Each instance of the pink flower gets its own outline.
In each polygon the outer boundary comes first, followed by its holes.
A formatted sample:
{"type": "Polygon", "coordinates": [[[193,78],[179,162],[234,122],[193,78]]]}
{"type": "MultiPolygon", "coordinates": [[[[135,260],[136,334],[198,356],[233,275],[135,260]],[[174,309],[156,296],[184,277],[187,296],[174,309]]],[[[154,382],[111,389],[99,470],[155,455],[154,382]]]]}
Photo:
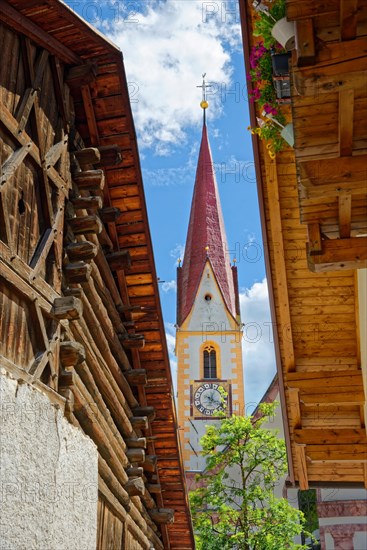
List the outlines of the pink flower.
{"type": "Polygon", "coordinates": [[[268,103],[265,103],[264,106],[263,105],[266,114],[277,115],[278,113],[277,109],[275,107],[268,103]]]}

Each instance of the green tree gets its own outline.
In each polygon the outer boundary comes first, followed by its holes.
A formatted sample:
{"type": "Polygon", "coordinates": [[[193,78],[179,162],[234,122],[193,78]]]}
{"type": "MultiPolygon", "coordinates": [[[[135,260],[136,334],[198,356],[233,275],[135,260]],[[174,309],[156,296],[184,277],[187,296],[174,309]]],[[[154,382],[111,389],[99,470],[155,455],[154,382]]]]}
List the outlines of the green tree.
{"type": "Polygon", "coordinates": [[[207,461],[206,471],[198,480],[200,485],[190,496],[196,540],[198,550],[296,550],[308,547],[295,544],[292,539],[301,532],[304,521],[303,514],[291,506],[286,499],[279,499],[274,496],[274,488],[287,469],[285,442],[277,436],[276,431],[261,427],[275,411],[276,404],[261,404],[262,417],[256,420],[251,417],[232,416],[219,418],[217,422],[207,427],[206,433],[201,440],[204,455],[207,461]]]}

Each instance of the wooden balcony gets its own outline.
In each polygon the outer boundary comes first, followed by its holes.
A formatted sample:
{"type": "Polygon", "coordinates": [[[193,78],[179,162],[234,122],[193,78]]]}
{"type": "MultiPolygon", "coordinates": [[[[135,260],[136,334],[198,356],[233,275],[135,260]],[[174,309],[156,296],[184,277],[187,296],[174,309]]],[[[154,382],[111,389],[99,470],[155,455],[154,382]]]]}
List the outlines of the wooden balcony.
{"type": "Polygon", "coordinates": [[[287,0],[287,19],[295,22],[296,44],[292,59],[292,111],[294,127],[300,214],[300,221],[308,227],[307,255],[309,268],[314,272],[366,267],[367,263],[367,35],[367,0],[336,0],[303,2],[292,0],[287,0]]]}

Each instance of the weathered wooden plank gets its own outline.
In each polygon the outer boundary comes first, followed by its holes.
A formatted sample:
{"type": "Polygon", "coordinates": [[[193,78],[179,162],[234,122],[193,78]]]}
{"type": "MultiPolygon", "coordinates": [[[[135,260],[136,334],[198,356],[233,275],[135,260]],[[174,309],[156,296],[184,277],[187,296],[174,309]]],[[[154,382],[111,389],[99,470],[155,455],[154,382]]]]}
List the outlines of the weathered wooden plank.
{"type": "Polygon", "coordinates": [[[341,193],[338,198],[339,204],[339,228],[340,238],[349,238],[351,231],[351,225],[352,203],[352,197],[350,193],[341,193]]]}
{"type": "Polygon", "coordinates": [[[91,94],[90,89],[88,84],[82,86],[81,89],[83,100],[84,107],[87,119],[89,137],[91,145],[99,145],[100,141],[99,140],[99,134],[96,120],[94,112],[91,94]]]}
{"type": "Polygon", "coordinates": [[[367,448],[365,444],[351,444],[337,445],[330,444],[328,445],[307,445],[306,455],[313,461],[350,461],[363,462],[367,461],[367,448]]]}
{"type": "Polygon", "coordinates": [[[306,453],[306,446],[303,444],[296,444],[294,445],[296,460],[297,476],[299,484],[301,490],[308,490],[308,476],[307,472],[306,453]]]}
{"type": "Polygon", "coordinates": [[[316,2],[300,2],[297,0],[287,0],[286,7],[287,5],[287,20],[301,20],[306,19],[317,16],[334,14],[339,12],[339,8],[340,0],[323,0],[316,2]]]}
{"type": "Polygon", "coordinates": [[[5,189],[5,185],[15,173],[18,168],[28,153],[32,146],[32,142],[30,142],[15,150],[10,156],[4,163],[1,167],[0,176],[0,193],[5,189]]]}
{"type": "Polygon", "coordinates": [[[367,267],[367,237],[351,237],[353,238],[326,240],[323,241],[323,253],[315,256],[308,255],[308,264],[310,269],[315,272],[348,269],[353,269],[367,267]]]}
{"type": "Polygon", "coordinates": [[[357,26],[358,4],[358,0],[340,0],[340,24],[341,40],[353,40],[356,36],[357,26]]]}
{"type": "MultiPolygon", "coordinates": [[[[287,281],[288,279],[284,261],[285,256],[283,240],[283,235],[281,214],[279,198],[278,183],[276,168],[276,164],[266,158],[265,168],[269,193],[269,203],[271,207],[270,227],[272,235],[277,235],[279,242],[274,251],[274,263],[276,274],[276,285],[278,293],[278,301],[280,309],[280,324],[283,326],[291,327],[291,322],[289,310],[289,299],[287,289],[287,281]]],[[[286,372],[294,370],[295,364],[294,351],[292,338],[292,334],[290,331],[284,341],[284,365],[286,372]]]]}
{"type": "Polygon", "coordinates": [[[315,223],[311,224],[308,224],[307,228],[308,230],[308,241],[309,251],[310,255],[318,254],[322,252],[322,242],[320,228],[320,224],[315,223]]]}
{"type": "Polygon", "coordinates": [[[45,159],[46,169],[48,170],[53,166],[54,166],[59,159],[62,154],[67,147],[68,143],[68,136],[65,136],[62,140],[55,144],[47,151],[45,155],[45,159]]]}
{"type": "Polygon", "coordinates": [[[339,136],[340,156],[351,156],[353,149],[353,124],[354,102],[354,89],[340,89],[339,94],[339,136]]]}
{"type": "Polygon", "coordinates": [[[342,428],[329,429],[321,428],[304,428],[300,429],[296,429],[293,431],[295,443],[314,444],[320,445],[337,443],[338,445],[351,444],[363,444],[367,445],[367,438],[365,428],[358,429],[342,428]]]}
{"type": "Polygon", "coordinates": [[[43,30],[34,23],[27,17],[23,15],[4,0],[0,0],[0,19],[9,25],[10,24],[14,30],[24,34],[34,41],[37,44],[50,51],[63,61],[70,64],[80,64],[81,62],[80,58],[71,50],[65,46],[59,41],[43,30]]]}
{"type": "MultiPolygon", "coordinates": [[[[363,384],[361,369],[355,369],[355,371],[335,371],[332,377],[330,377],[330,373],[326,371],[316,372],[295,372],[287,374],[287,383],[290,384],[297,383],[298,388],[298,384],[318,387],[320,383],[320,379],[324,379],[321,384],[333,385],[340,388],[344,386],[349,386],[353,380],[353,385],[358,384],[363,384]]],[[[314,363],[318,363],[319,359],[316,356],[313,360],[314,363]]],[[[340,362],[348,362],[344,359],[340,358],[340,362]]],[[[299,359],[299,362],[304,363],[305,359],[299,359]]],[[[310,364],[311,360],[306,362],[310,364]]],[[[333,366],[330,362],[331,368],[333,366]]]]}
{"type": "Polygon", "coordinates": [[[290,416],[292,420],[292,425],[296,428],[301,427],[302,423],[302,419],[300,406],[299,389],[290,387],[288,391],[288,395],[290,411],[290,416]]]}
{"type": "Polygon", "coordinates": [[[302,21],[302,22],[296,21],[296,46],[297,62],[297,66],[301,66],[310,65],[314,64],[316,56],[315,44],[314,35],[314,26],[311,18],[302,21]]]}

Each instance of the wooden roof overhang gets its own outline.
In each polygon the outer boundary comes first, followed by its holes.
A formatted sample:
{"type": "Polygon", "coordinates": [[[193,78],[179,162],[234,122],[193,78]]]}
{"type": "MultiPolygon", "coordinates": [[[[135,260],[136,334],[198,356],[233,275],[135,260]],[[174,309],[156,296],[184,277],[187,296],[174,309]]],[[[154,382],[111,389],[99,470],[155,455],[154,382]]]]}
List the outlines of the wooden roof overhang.
{"type": "Polygon", "coordinates": [[[154,406],[156,418],[151,422],[150,451],[157,456],[157,471],[162,493],[157,497],[159,507],[175,509],[174,524],[161,526],[165,548],[182,549],[194,549],[194,541],[178,435],[170,366],[163,322],[137,144],[122,54],[119,49],[75,14],[68,6],[56,0],[34,1],[0,0],[0,19],[47,50],[74,71],[74,83],[70,81],[76,116],[76,127],[86,146],[115,146],[117,157],[103,159],[106,182],[104,189],[104,205],[119,208],[122,212],[117,220],[108,224],[108,231],[104,236],[104,249],[109,253],[128,251],[132,262],[128,269],[117,261],[113,263],[113,271],[118,294],[113,292],[113,283],[109,289],[123,317],[132,343],[130,351],[133,367],[145,369],[147,374],[147,384],[139,389],[139,402],[143,405],[154,406]],[[122,162],[115,164],[118,154],[122,154],[122,162]]]}
{"type": "Polygon", "coordinates": [[[292,66],[293,89],[292,94],[292,111],[294,128],[299,200],[301,221],[308,227],[307,253],[309,266],[312,271],[358,268],[367,266],[367,2],[363,0],[338,0],[301,2],[293,0],[287,0],[287,18],[295,22],[296,44],[292,66]]]}
{"type": "MultiPolygon", "coordinates": [[[[367,487],[367,441],[363,408],[365,403],[361,366],[358,321],[358,290],[354,271],[349,269],[315,273],[310,271],[306,251],[308,239],[307,228],[300,220],[296,156],[291,148],[277,154],[274,160],[270,159],[264,143],[254,136],[253,142],[260,211],[264,243],[264,252],[272,316],[279,386],[288,456],[290,483],[296,483],[302,490],[314,485],[356,484],[367,487]]],[[[248,0],[241,0],[240,9],[246,66],[249,70],[249,53],[255,39],[252,34],[255,15],[248,0]]],[[[256,126],[256,104],[249,103],[251,126],[256,126]]],[[[323,135],[309,127],[308,134],[310,138],[323,140],[323,135]]],[[[304,110],[303,119],[307,118],[308,109],[312,109],[311,101],[304,110]]],[[[309,2],[298,2],[299,9],[309,6],[309,2]]],[[[319,105],[319,113],[329,107],[319,105]]],[[[291,121],[291,111],[287,115],[291,121]]]]}

